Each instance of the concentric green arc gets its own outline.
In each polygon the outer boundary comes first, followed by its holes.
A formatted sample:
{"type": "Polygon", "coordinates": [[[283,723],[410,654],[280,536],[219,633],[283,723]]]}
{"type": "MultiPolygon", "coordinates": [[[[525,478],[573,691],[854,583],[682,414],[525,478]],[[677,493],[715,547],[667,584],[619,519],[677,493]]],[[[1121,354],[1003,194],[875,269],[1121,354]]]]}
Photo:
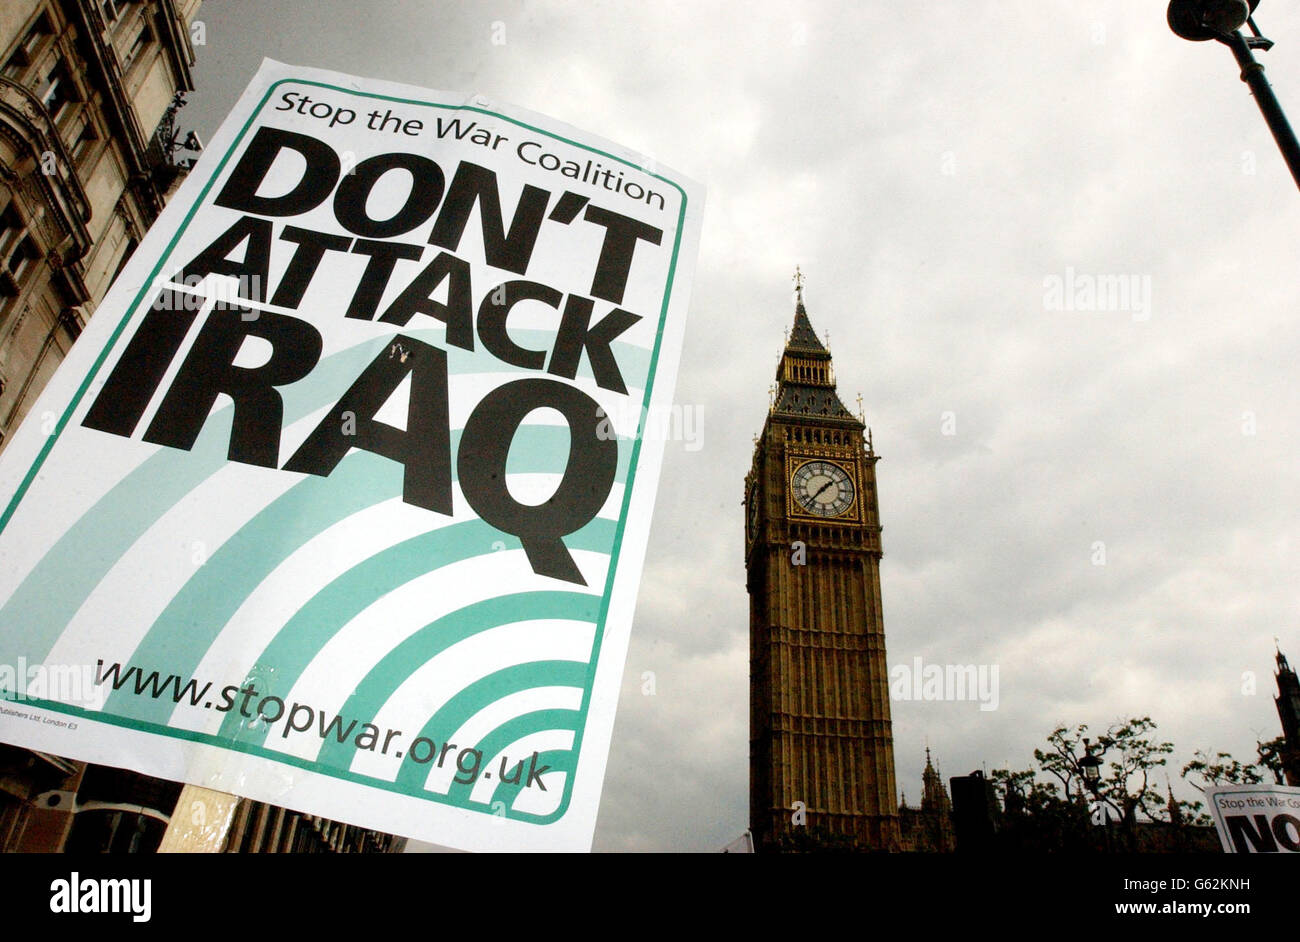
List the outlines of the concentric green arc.
{"type": "MultiPolygon", "coordinates": [[[[436,711],[414,737],[438,741],[438,735],[446,736],[457,730],[486,703],[495,702],[514,692],[535,687],[572,687],[581,689],[585,682],[586,665],[570,661],[545,661],[527,663],[504,668],[476,680],[455,694],[436,711]]],[[[405,762],[399,769],[396,784],[421,789],[429,774],[430,765],[405,762]]]]}
{"type": "MultiPolygon", "coordinates": [[[[78,609],[107,574],[141,536],[186,495],[229,464],[226,458],[233,407],[225,406],[208,419],[194,447],[188,452],[163,447],[130,472],[70,527],[26,577],[0,611],[0,622],[23,626],[19,655],[33,663],[43,662],[78,609]]],[[[378,337],[324,358],[305,380],[281,389],[286,427],[330,403],[392,339],[378,337]]],[[[448,358],[451,375],[474,375],[484,371],[462,357],[448,358]]],[[[331,494],[328,502],[361,509],[350,494],[331,494]]],[[[620,480],[624,480],[630,456],[620,438],[620,480]]],[[[307,479],[295,487],[332,488],[330,479],[307,479]]],[[[438,328],[406,332],[416,340],[443,332],[438,328]]],[[[632,361],[646,354],[637,347],[627,347],[620,353],[632,361]]],[[[527,372],[519,368],[494,362],[492,372],[527,372]]],[[[389,487],[372,504],[400,493],[400,485],[389,487]]],[[[521,339],[530,333],[553,337],[553,333],[517,331],[521,339]]],[[[332,508],[318,507],[317,512],[327,519],[332,508]]],[[[453,443],[458,442],[459,430],[453,430],[453,443]]],[[[522,437],[531,426],[524,426],[519,433],[522,437]]],[[[198,661],[188,657],[191,668],[198,661]]],[[[178,667],[167,672],[183,673],[178,667]]],[[[399,467],[388,461],[397,474],[399,467]]]]}
{"type": "MultiPolygon", "coordinates": [[[[308,477],[271,503],[221,546],[171,601],[136,648],[131,661],[148,671],[165,664],[167,673],[191,675],[240,606],[270,572],[308,540],[353,513],[401,494],[401,466],[369,452],[356,452],[345,458],[329,478],[308,477]]],[[[302,644],[282,639],[295,637],[319,639],[310,657],[347,621],[338,619],[346,612],[350,617],[384,593],[439,566],[493,551],[494,542],[518,548],[519,540],[480,521],[444,525],[362,561],[315,596],[278,631],[276,640],[255,663],[294,681],[304,667],[302,644]],[[324,625],[333,629],[322,637],[324,625]]],[[[554,470],[567,454],[567,429],[549,426],[523,426],[517,434],[527,461],[511,458],[507,473],[554,470]]],[[[110,694],[105,708],[123,715],[165,722],[175,703],[138,697],[123,689],[110,694]]],[[[614,527],[607,520],[608,542],[581,548],[609,554],[614,527]]],[[[617,480],[625,479],[628,448],[621,441],[617,480]]],[[[584,531],[564,538],[571,549],[584,531]]],[[[222,731],[233,736],[228,716],[222,731]]],[[[266,693],[287,693],[290,687],[266,693]]]]}
{"type": "MultiPolygon", "coordinates": [[[[579,710],[557,709],[544,709],[521,714],[502,724],[480,740],[475,748],[481,750],[484,763],[490,763],[499,754],[513,743],[530,734],[554,730],[576,733],[582,716],[579,710]]],[[[470,797],[477,783],[457,782],[453,779],[447,793],[447,799],[456,805],[474,807],[470,797]]],[[[538,761],[551,767],[551,772],[566,772],[572,777],[576,757],[572,751],[551,753],[555,757],[549,762],[538,761]]],[[[527,772],[531,755],[519,756],[507,754],[508,768],[513,768],[516,761],[524,761],[524,774],[519,783],[503,786],[513,792],[527,786],[527,772]]],[[[497,778],[500,767],[500,762],[492,766],[484,765],[484,770],[497,778]]]]}
{"type": "MultiPolygon", "coordinates": [[[[483,553],[495,531],[478,520],[447,527],[400,543],[362,562],[329,585],[287,621],[255,663],[266,673],[258,693],[285,698],[326,643],[361,611],[381,595],[438,567],[483,553]],[[467,552],[461,544],[469,543],[474,549],[467,552]]],[[[446,646],[431,647],[424,660],[415,660],[410,637],[399,647],[409,652],[405,661],[393,662],[391,652],[366,677],[338,713],[368,723],[403,681],[446,646]]],[[[545,617],[521,606],[504,622],[483,621],[482,630],[525,618],[557,617],[587,620],[586,604],[598,602],[597,595],[554,591],[502,597],[525,601],[539,600],[538,611],[555,609],[567,613],[545,617]],[[555,598],[541,602],[543,596],[555,598]]],[[[608,553],[615,526],[609,521],[596,520],[565,540],[571,548],[608,553]]],[[[461,632],[467,611],[494,618],[505,609],[474,603],[433,622],[451,631],[461,632]]],[[[234,710],[224,718],[219,735],[261,742],[268,733],[264,728],[248,729],[234,710]]],[[[455,635],[457,641],[476,632],[455,635]]]]}
{"type": "MultiPolygon", "coordinates": [[[[576,761],[581,732],[581,728],[576,733],[573,748],[566,750],[548,750],[540,752],[538,758],[539,764],[551,766],[552,770],[566,772],[565,794],[568,794],[576,772],[576,761]]],[[[499,783],[495,788],[486,809],[492,809],[499,800],[514,812],[512,817],[532,819],[536,817],[513,809],[513,799],[518,797],[521,786],[511,784],[499,783]]]]}
{"type": "MultiPolygon", "coordinates": [[[[599,612],[600,596],[553,590],[505,595],[474,603],[431,622],[396,646],[370,671],[339,711],[342,716],[369,718],[375,716],[392,694],[411,674],[456,643],[483,631],[524,620],[567,620],[596,624],[599,612]]],[[[323,745],[316,759],[323,764],[341,768],[349,767],[356,750],[351,744],[330,740],[323,745]]]]}
{"type": "MultiPolygon", "coordinates": [[[[631,161],[509,116],[470,106],[457,106],[387,95],[380,95],[312,80],[285,78],[271,83],[204,185],[158,260],[153,270],[115,328],[56,423],[53,434],[48,437],[0,518],[0,534],[4,531],[78,407],[147,294],[184,233],[251,127],[281,85],[294,84],[320,87],[343,95],[406,104],[422,108],[484,114],[533,133],[561,141],[613,162],[632,167],[631,161]]],[[[580,750],[592,694],[592,686],[602,644],[605,621],[609,608],[622,540],[634,489],[634,479],[641,446],[639,427],[627,463],[629,469],[615,533],[606,582],[599,600],[595,641],[586,673],[580,717],[571,752],[576,757],[580,750]]],[[[642,415],[649,406],[663,342],[664,326],[671,298],[684,233],[688,196],[677,182],[640,167],[648,175],[661,180],[679,193],[680,199],[673,242],[664,287],[653,348],[644,375],[642,415]]],[[[114,725],[166,736],[180,741],[213,742],[213,737],[188,730],[170,728],[105,714],[101,719],[114,725]]],[[[346,772],[329,772],[336,777],[396,791],[395,784],[346,772]]],[[[556,820],[566,812],[572,791],[573,776],[569,775],[559,808],[540,823],[556,820]]],[[[61,627],[51,636],[36,637],[34,649],[38,657],[43,658],[61,627]]],[[[85,584],[96,586],[116,556],[107,562],[91,553],[91,561],[101,568],[97,577],[85,584]]],[[[47,708],[74,715],[83,715],[83,711],[70,705],[48,704],[47,708]]],[[[280,761],[319,771],[319,765],[283,756],[280,761]]],[[[238,751],[265,755],[266,750],[237,745],[231,746],[238,751]]],[[[119,534],[122,547],[131,545],[129,529],[119,534]]],[[[46,580],[49,587],[63,590],[65,586],[56,584],[57,580],[46,580]]],[[[205,426],[205,432],[221,423],[210,419],[205,426]]],[[[193,481],[202,481],[206,475],[194,474],[193,481]]],[[[66,569],[60,575],[66,576],[72,570],[66,569]]],[[[136,537],[148,527],[140,527],[136,537]]]]}

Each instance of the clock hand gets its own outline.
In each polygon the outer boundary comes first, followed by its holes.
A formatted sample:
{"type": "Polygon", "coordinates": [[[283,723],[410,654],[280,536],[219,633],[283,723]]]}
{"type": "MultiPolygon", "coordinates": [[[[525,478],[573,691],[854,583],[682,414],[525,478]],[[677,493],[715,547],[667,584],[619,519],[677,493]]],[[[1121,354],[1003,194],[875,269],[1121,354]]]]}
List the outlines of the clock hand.
{"type": "Polygon", "coordinates": [[[814,494],[813,494],[811,499],[815,500],[822,493],[833,484],[836,482],[832,479],[825,484],[814,494]]]}

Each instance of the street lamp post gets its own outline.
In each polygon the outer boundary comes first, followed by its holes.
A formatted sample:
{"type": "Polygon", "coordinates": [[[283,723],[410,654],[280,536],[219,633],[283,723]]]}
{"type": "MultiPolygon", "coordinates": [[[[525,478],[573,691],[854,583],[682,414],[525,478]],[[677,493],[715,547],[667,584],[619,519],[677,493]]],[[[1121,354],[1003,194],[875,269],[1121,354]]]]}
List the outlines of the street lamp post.
{"type": "Polygon", "coordinates": [[[1252,50],[1256,48],[1267,51],[1274,43],[1261,35],[1253,20],[1253,13],[1260,0],[1170,0],[1167,16],[1169,27],[1180,37],[1193,41],[1217,40],[1230,48],[1241,70],[1241,79],[1248,84],[1296,183],[1300,188],[1300,144],[1265,76],[1263,65],[1254,58],[1252,50]],[[1248,26],[1252,35],[1246,36],[1241,33],[1241,26],[1248,26]]]}
{"type": "Polygon", "coordinates": [[[1083,740],[1085,756],[1077,761],[1078,766],[1081,771],[1086,786],[1092,794],[1098,805],[1099,812],[1102,816],[1102,826],[1103,846],[1109,852],[1109,816],[1105,810],[1105,805],[1100,796],[1100,771],[1103,763],[1100,757],[1094,753],[1089,740],[1086,736],[1083,740]]]}

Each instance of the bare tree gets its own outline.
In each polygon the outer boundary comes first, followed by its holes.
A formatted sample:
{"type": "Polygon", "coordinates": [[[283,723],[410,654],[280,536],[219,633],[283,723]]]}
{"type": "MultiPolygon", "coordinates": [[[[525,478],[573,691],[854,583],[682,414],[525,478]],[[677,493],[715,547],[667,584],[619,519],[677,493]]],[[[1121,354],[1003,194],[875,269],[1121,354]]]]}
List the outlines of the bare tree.
{"type": "Polygon", "coordinates": [[[1153,805],[1162,805],[1158,791],[1151,780],[1153,770],[1163,766],[1174,749],[1172,742],[1157,742],[1151,735],[1157,727],[1149,716],[1125,720],[1112,725],[1099,740],[1103,755],[1110,754],[1109,775],[1103,778],[1100,791],[1111,804],[1122,810],[1121,819],[1129,826],[1136,822],[1136,816],[1139,811],[1148,818],[1154,818],[1153,805]]]}
{"type": "Polygon", "coordinates": [[[1151,735],[1157,726],[1149,716],[1131,718],[1115,722],[1093,743],[1087,738],[1088,726],[1082,723],[1072,731],[1060,725],[1048,736],[1049,750],[1036,749],[1034,754],[1040,768],[1057,779],[1068,798],[1087,802],[1090,796],[1115,813],[1115,817],[1129,825],[1135,823],[1139,812],[1147,818],[1157,819],[1154,809],[1160,804],[1159,792],[1152,786],[1151,773],[1165,764],[1174,747],[1171,742],[1157,742],[1151,735]],[[1102,761],[1107,771],[1099,777],[1094,790],[1086,783],[1083,760],[1091,755],[1102,761]]]}
{"type": "Polygon", "coordinates": [[[1266,742],[1257,742],[1257,751],[1260,766],[1273,774],[1275,784],[1285,784],[1285,775],[1282,757],[1286,747],[1285,737],[1280,735],[1266,742]]]}
{"type": "Polygon", "coordinates": [[[1157,724],[1149,717],[1136,717],[1116,721],[1094,740],[1090,738],[1088,725],[1058,726],[1048,735],[1046,748],[1034,749],[1037,770],[996,770],[989,776],[999,790],[1008,813],[1036,820],[1042,830],[1066,841],[1093,840],[1087,836],[1089,811],[1094,802],[1107,819],[1122,821],[1126,840],[1131,847],[1135,839],[1133,827],[1140,817],[1161,822],[1170,819],[1167,806],[1153,780],[1153,772],[1165,765],[1174,745],[1153,736],[1157,724]],[[1091,759],[1097,760],[1098,780],[1090,783],[1085,773],[1091,759]]]}
{"type": "Polygon", "coordinates": [[[1260,768],[1257,764],[1243,764],[1228,754],[1220,751],[1212,756],[1197,749],[1193,754],[1193,760],[1183,767],[1181,774],[1184,779],[1199,791],[1204,792],[1206,788],[1227,784],[1257,784],[1263,781],[1260,768]]]}

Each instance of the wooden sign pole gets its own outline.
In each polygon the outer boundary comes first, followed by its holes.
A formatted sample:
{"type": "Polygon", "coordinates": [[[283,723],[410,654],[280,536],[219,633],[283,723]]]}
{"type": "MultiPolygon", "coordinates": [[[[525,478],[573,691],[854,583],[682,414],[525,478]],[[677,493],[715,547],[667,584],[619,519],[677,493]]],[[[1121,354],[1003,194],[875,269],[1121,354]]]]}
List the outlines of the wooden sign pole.
{"type": "Polygon", "coordinates": [[[234,813],[240,800],[238,796],[186,783],[181,792],[158,850],[159,853],[224,853],[234,813]]]}

